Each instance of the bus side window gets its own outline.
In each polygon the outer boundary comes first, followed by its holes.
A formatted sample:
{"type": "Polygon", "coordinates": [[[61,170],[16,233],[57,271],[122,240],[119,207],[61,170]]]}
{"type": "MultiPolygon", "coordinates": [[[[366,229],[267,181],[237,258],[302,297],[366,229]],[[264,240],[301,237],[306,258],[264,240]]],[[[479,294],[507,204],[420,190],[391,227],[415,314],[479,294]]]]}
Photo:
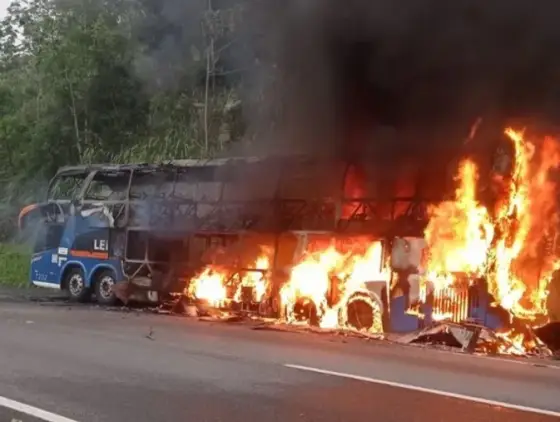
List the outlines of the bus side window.
{"type": "Polygon", "coordinates": [[[94,179],[89,186],[84,199],[89,200],[100,200],[98,201],[108,200],[112,192],[108,185],[103,182],[104,181],[94,179]]]}
{"type": "Polygon", "coordinates": [[[102,201],[122,201],[126,199],[126,194],[128,187],[128,182],[130,175],[130,171],[117,171],[113,172],[101,172],[95,175],[88,188],[84,198],[85,200],[102,201]]]}
{"type": "Polygon", "coordinates": [[[144,200],[148,198],[167,198],[172,196],[175,186],[175,173],[161,172],[143,173],[137,172],[133,174],[130,192],[130,199],[135,200],[144,200]]]}
{"type": "Polygon", "coordinates": [[[41,224],[37,230],[33,249],[33,253],[37,253],[52,249],[56,249],[60,246],[60,242],[64,231],[64,226],[59,224],[41,224]]]}

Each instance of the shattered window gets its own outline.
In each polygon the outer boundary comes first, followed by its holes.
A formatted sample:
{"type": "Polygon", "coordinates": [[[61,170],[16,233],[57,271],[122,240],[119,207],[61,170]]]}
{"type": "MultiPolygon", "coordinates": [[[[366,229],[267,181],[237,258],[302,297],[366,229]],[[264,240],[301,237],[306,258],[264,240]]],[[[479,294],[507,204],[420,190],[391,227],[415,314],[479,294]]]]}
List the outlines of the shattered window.
{"type": "Polygon", "coordinates": [[[76,198],[80,192],[84,183],[84,181],[86,174],[78,176],[62,176],[57,179],[52,186],[50,191],[48,195],[48,200],[70,200],[76,198]]]}

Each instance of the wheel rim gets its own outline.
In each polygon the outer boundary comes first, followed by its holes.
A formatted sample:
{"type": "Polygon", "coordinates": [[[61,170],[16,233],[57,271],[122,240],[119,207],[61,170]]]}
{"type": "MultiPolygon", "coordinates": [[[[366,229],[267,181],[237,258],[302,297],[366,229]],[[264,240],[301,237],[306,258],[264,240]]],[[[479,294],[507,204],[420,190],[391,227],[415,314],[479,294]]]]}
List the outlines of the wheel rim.
{"type": "Polygon", "coordinates": [[[113,278],[110,276],[104,276],[99,282],[99,292],[100,296],[104,299],[108,299],[112,298],[113,292],[112,293],[112,288],[115,283],[113,278]]]}
{"type": "Polygon", "coordinates": [[[74,296],[78,296],[84,291],[85,285],[83,277],[79,274],[73,274],[70,279],[68,285],[70,293],[74,296]]]}

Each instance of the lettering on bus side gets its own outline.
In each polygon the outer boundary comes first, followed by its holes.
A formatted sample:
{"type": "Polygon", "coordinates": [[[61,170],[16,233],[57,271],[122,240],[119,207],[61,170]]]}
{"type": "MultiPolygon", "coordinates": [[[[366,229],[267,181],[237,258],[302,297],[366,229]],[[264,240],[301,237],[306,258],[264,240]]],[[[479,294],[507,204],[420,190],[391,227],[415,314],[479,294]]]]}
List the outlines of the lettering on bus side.
{"type": "Polygon", "coordinates": [[[72,244],[71,249],[75,251],[104,252],[103,253],[109,252],[109,233],[107,229],[97,229],[95,230],[89,230],[76,236],[72,244]]]}
{"type": "Polygon", "coordinates": [[[109,247],[108,246],[108,241],[105,239],[94,239],[93,244],[93,250],[96,251],[108,252],[109,247]]]}

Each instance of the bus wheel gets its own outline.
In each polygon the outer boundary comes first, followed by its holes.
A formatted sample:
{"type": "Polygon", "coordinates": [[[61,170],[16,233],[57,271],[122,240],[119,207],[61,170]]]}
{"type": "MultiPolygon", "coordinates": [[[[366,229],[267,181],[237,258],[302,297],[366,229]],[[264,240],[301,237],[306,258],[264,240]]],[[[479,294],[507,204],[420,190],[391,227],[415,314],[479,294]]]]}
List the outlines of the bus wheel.
{"type": "Polygon", "coordinates": [[[89,300],[91,294],[90,289],[86,286],[84,273],[81,269],[77,268],[72,268],[67,274],[65,278],[65,286],[67,290],[72,301],[81,302],[85,302],[89,300]]]}
{"type": "Polygon", "coordinates": [[[95,294],[98,304],[106,306],[111,306],[116,304],[117,298],[114,291],[114,287],[116,283],[116,281],[112,271],[108,270],[104,270],[96,277],[95,284],[95,294]]]}

